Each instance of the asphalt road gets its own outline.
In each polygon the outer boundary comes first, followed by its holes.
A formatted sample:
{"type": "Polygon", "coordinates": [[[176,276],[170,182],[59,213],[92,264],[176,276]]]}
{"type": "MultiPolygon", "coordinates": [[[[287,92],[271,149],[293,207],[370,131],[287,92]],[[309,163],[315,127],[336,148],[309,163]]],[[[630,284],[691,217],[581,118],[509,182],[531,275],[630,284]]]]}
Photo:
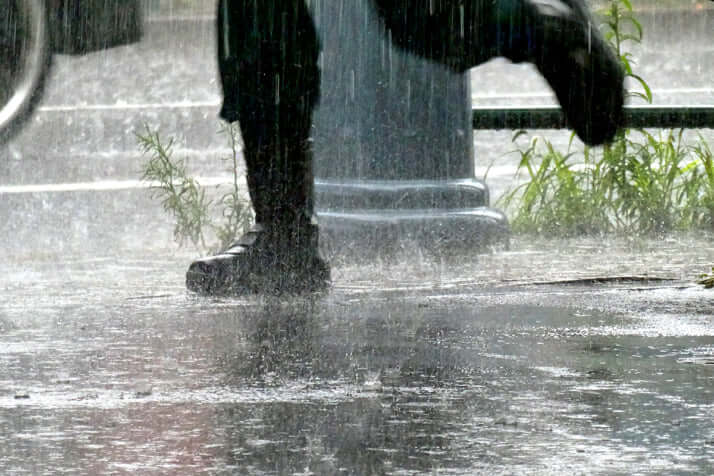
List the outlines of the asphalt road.
{"type": "Polygon", "coordinates": [[[449,263],[422,260],[412,254],[368,264],[333,259],[334,287],[325,295],[299,298],[199,298],[184,291],[182,277],[191,253],[42,257],[5,260],[0,266],[0,432],[0,473],[12,474],[710,474],[714,469],[714,296],[687,277],[714,259],[711,241],[682,237],[677,240],[514,243],[514,250],[462,257],[449,263]]]}

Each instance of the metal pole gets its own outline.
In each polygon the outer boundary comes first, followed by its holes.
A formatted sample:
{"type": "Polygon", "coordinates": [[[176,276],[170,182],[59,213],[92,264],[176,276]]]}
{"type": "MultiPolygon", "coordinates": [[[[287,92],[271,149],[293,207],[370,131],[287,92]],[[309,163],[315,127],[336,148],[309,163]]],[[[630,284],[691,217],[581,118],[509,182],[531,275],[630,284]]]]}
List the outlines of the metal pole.
{"type": "Polygon", "coordinates": [[[420,243],[426,249],[451,251],[460,247],[469,250],[508,235],[508,222],[502,213],[489,207],[489,193],[486,184],[475,178],[469,75],[454,73],[433,63],[406,54],[392,45],[369,0],[312,0],[311,4],[323,45],[321,66],[322,76],[320,104],[314,116],[314,160],[316,209],[324,241],[335,243],[339,249],[377,249],[404,240],[420,243]]]}

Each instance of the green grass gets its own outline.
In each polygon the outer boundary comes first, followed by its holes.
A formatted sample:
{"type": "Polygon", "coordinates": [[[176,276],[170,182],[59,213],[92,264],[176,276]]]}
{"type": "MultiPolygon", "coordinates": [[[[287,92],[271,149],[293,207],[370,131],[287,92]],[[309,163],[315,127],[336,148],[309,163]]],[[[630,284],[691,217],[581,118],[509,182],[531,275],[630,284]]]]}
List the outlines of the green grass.
{"type": "Polygon", "coordinates": [[[173,157],[172,151],[174,143],[173,138],[163,141],[158,131],[152,129],[147,125],[143,134],[137,134],[137,139],[142,152],[149,158],[142,168],[142,180],[148,183],[153,197],[160,200],[164,209],[175,221],[173,233],[178,245],[184,245],[187,241],[203,251],[210,249],[223,249],[248,229],[253,220],[251,207],[243,197],[239,183],[238,167],[239,131],[237,126],[227,125],[221,131],[227,138],[231,154],[222,160],[227,163],[232,175],[231,189],[216,201],[208,198],[204,187],[188,173],[185,161],[173,157]],[[209,238],[215,237],[219,243],[215,246],[206,246],[209,238]]]}
{"type": "Polygon", "coordinates": [[[510,215],[513,230],[518,233],[532,233],[550,236],[575,236],[587,234],[648,234],[702,228],[714,229],[714,168],[711,149],[701,137],[697,146],[685,146],[681,131],[662,131],[658,136],[646,131],[624,131],[612,145],[602,148],[586,148],[581,152],[572,151],[560,152],[549,142],[539,138],[533,138],[529,147],[520,151],[519,173],[526,173],[526,181],[509,192],[502,203],[510,215]]]}
{"type": "Polygon", "coordinates": [[[703,286],[707,289],[713,289],[714,287],[714,267],[712,267],[712,269],[711,273],[702,274],[699,279],[697,283],[703,286]]]}

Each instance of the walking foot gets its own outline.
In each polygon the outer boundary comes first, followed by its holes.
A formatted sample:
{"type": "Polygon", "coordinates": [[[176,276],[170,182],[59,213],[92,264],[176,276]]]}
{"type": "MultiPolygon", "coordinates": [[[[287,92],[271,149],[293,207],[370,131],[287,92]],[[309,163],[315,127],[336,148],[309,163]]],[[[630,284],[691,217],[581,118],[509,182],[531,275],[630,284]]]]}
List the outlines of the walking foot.
{"type": "Polygon", "coordinates": [[[258,225],[224,251],[216,255],[200,259],[191,264],[186,275],[186,285],[189,290],[204,295],[237,294],[300,294],[323,291],[330,286],[330,267],[320,256],[317,247],[317,227],[313,225],[303,226],[297,229],[283,231],[267,229],[258,225]]]}
{"type": "MultiPolygon", "coordinates": [[[[554,91],[563,109],[568,124],[586,144],[596,145],[611,141],[623,123],[624,85],[624,70],[619,58],[600,32],[587,7],[581,0],[524,0],[532,6],[526,25],[527,38],[523,38],[521,44],[526,43],[527,47],[520,49],[529,56],[521,59],[534,63],[554,91]]],[[[513,50],[511,57],[517,59],[523,54],[513,50]]]]}

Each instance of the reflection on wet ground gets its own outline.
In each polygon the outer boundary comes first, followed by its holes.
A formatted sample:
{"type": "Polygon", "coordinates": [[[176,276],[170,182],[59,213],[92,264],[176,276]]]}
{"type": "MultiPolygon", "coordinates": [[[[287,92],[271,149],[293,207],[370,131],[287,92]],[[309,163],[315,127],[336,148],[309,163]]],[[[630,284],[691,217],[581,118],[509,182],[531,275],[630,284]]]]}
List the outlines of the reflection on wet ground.
{"type": "Polygon", "coordinates": [[[691,286],[691,273],[714,258],[706,239],[679,238],[661,242],[599,244],[585,240],[562,243],[514,243],[511,251],[498,251],[453,263],[413,260],[357,266],[335,258],[335,286],[328,294],[309,298],[202,298],[184,293],[182,282],[187,253],[164,254],[151,259],[133,258],[28,260],[1,263],[0,346],[0,470],[1,474],[402,474],[614,474],[711,474],[714,460],[714,293],[691,286]],[[635,280],[594,284],[581,278],[646,274],[674,281],[635,280]],[[569,279],[571,284],[544,284],[569,279]]]}

